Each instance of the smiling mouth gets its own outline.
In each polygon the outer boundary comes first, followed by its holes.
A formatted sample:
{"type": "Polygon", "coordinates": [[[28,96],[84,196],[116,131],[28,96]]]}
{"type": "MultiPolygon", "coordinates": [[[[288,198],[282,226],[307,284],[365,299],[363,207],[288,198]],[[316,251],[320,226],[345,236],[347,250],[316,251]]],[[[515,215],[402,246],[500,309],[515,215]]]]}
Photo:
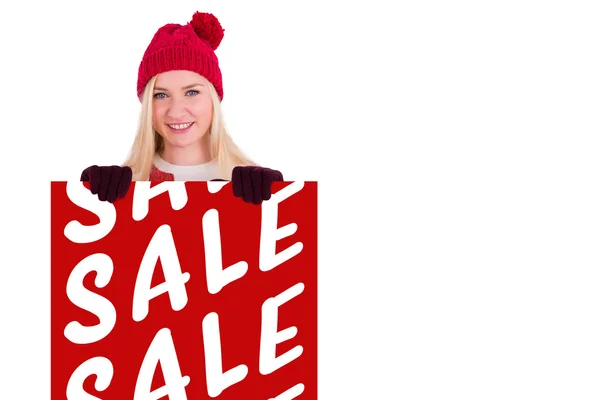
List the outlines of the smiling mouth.
{"type": "Polygon", "coordinates": [[[192,121],[191,123],[179,124],[167,124],[170,128],[176,131],[181,131],[185,130],[190,127],[193,123],[192,121]]]}

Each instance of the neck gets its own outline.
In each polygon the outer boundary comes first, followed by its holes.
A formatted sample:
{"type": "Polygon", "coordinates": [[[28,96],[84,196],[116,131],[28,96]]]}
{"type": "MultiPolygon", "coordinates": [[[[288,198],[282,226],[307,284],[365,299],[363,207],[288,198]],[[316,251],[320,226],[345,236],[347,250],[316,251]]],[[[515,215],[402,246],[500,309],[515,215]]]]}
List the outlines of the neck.
{"type": "Polygon", "coordinates": [[[175,147],[166,142],[164,144],[164,148],[160,156],[167,162],[174,165],[187,166],[203,164],[211,161],[210,150],[210,139],[209,135],[205,135],[199,142],[190,145],[186,147],[175,147]]]}

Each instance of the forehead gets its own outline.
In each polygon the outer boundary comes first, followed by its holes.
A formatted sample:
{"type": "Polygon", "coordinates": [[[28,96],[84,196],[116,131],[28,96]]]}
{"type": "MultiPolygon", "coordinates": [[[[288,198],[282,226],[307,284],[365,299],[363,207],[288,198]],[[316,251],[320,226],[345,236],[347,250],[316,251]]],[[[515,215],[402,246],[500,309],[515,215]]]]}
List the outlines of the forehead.
{"type": "Polygon", "coordinates": [[[174,70],[159,74],[156,79],[155,86],[164,87],[174,87],[178,88],[195,83],[206,84],[206,79],[198,73],[192,71],[182,70],[174,70]]]}

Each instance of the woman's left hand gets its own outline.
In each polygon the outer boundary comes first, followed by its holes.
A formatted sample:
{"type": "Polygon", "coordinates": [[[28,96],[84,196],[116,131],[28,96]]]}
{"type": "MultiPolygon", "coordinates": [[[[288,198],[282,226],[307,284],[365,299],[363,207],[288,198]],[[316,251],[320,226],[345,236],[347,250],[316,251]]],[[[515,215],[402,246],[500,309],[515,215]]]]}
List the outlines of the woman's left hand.
{"type": "Polygon", "coordinates": [[[281,172],[272,169],[254,166],[236,166],[232,172],[232,184],[234,196],[238,197],[242,197],[245,202],[257,204],[261,204],[263,200],[269,200],[271,197],[271,187],[273,182],[278,181],[283,181],[283,176],[281,172]]]}

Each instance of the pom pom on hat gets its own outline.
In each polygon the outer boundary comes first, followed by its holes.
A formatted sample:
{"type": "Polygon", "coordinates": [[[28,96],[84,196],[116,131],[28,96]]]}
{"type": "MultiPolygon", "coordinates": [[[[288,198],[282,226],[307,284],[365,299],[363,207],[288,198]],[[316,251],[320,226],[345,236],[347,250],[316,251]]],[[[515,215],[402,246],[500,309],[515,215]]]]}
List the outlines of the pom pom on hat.
{"type": "Polygon", "coordinates": [[[207,41],[210,46],[213,50],[216,50],[220,44],[224,36],[224,30],[216,17],[209,13],[195,12],[190,23],[198,37],[207,41]]]}

